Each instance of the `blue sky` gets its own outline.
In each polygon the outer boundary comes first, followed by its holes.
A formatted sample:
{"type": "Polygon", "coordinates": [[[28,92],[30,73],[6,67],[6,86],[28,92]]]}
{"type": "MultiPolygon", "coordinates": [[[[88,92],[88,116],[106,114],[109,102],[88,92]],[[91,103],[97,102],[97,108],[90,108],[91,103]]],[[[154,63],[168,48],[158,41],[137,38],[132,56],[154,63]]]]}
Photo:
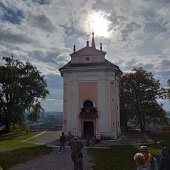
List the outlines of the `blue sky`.
{"type": "MultiPolygon", "coordinates": [[[[124,73],[130,72],[135,67],[141,66],[146,70],[153,73],[154,77],[160,81],[162,87],[167,87],[167,81],[170,77],[170,0],[94,0],[81,0],[77,1],[73,0],[0,0],[0,57],[7,56],[12,54],[22,61],[30,61],[33,65],[37,67],[46,78],[48,84],[48,88],[51,94],[43,104],[44,108],[48,111],[62,111],[62,99],[63,95],[62,78],[57,70],[69,61],[74,43],[77,50],[85,46],[87,40],[91,40],[91,31],[94,30],[96,45],[97,49],[102,41],[103,46],[103,51],[107,51],[106,59],[119,66],[124,73]]],[[[159,101],[163,103],[166,110],[170,110],[170,101],[159,101]]]]}

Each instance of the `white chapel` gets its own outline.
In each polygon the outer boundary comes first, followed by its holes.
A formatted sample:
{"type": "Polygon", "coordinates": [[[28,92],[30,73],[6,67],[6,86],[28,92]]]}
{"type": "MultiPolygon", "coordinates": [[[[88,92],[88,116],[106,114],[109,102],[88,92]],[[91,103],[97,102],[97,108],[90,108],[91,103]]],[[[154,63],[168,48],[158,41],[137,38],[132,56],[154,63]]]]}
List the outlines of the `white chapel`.
{"type": "Polygon", "coordinates": [[[92,33],[92,41],[90,46],[88,40],[85,47],[77,51],[74,44],[73,54],[70,53],[71,61],[69,62],[61,68],[59,70],[63,79],[63,132],[70,132],[74,135],[86,138],[87,134],[91,137],[97,134],[114,139],[118,138],[121,134],[120,125],[120,113],[119,90],[119,80],[122,74],[122,72],[118,66],[105,59],[106,52],[102,51],[102,45],[101,43],[99,49],[96,48],[94,37],[94,33],[92,33]]]}

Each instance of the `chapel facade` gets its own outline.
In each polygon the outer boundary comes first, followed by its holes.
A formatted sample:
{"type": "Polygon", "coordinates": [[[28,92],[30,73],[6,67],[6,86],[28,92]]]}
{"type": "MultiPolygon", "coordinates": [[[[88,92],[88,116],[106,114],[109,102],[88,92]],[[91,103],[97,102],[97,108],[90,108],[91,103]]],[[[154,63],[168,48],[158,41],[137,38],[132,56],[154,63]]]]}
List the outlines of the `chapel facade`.
{"type": "Polygon", "coordinates": [[[102,51],[102,45],[101,43],[99,49],[96,48],[94,37],[94,33],[92,33],[92,41],[90,46],[88,40],[85,47],[77,51],[74,44],[73,54],[70,53],[71,61],[69,62],[61,68],[59,70],[63,79],[63,132],[70,132],[74,135],[86,138],[88,134],[91,137],[97,134],[115,139],[119,137],[121,133],[120,126],[120,113],[119,90],[119,80],[122,74],[122,72],[118,66],[105,59],[106,52],[102,51]]]}

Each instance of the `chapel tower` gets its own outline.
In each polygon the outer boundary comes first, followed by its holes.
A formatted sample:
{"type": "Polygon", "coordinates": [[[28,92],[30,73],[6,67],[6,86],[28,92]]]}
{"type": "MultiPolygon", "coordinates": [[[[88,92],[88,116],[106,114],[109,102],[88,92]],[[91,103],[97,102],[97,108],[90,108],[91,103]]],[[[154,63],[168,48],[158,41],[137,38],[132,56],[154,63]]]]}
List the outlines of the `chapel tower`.
{"type": "Polygon", "coordinates": [[[105,59],[106,52],[102,51],[102,44],[100,44],[100,49],[96,49],[95,41],[94,37],[94,33],[92,35],[91,47],[88,40],[85,47],[77,51],[75,45],[71,55],[70,53],[71,61],[69,62],[61,68],[59,70],[63,79],[63,88],[64,92],[63,99],[63,131],[72,133],[80,137],[93,136],[99,133],[103,136],[110,137],[116,139],[120,134],[120,114],[119,91],[119,80],[122,74],[122,72],[118,66],[105,59]]]}

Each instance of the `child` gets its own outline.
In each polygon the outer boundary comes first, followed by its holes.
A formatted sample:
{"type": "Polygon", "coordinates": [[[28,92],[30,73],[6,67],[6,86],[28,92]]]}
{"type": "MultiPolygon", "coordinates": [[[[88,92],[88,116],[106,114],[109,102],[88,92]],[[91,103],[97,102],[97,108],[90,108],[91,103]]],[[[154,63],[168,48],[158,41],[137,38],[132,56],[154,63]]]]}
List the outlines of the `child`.
{"type": "Polygon", "coordinates": [[[73,147],[73,150],[71,156],[72,159],[74,164],[74,170],[83,170],[83,165],[82,161],[83,155],[78,145],[78,144],[75,143],[73,147]]]}
{"type": "Polygon", "coordinates": [[[158,166],[156,158],[155,158],[150,154],[152,153],[149,153],[147,146],[141,146],[140,149],[140,153],[142,153],[144,155],[145,159],[145,164],[148,164],[152,170],[158,170],[158,166]]]}
{"type": "Polygon", "coordinates": [[[137,166],[137,170],[150,170],[150,166],[146,164],[145,163],[145,158],[143,154],[141,153],[137,153],[134,155],[134,159],[135,161],[137,166]]]}

